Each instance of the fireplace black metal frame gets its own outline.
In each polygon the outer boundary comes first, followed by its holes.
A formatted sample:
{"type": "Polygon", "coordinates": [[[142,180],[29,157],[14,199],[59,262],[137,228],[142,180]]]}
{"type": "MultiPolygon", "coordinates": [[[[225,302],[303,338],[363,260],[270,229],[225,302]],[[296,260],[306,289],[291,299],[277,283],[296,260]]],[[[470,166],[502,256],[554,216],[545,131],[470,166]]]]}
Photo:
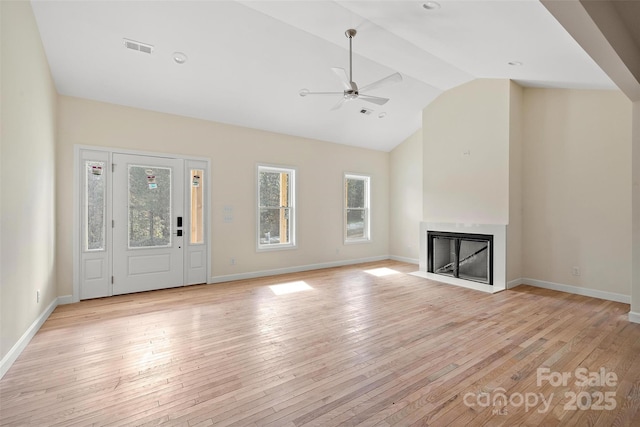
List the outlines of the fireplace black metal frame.
{"type": "MultiPolygon", "coordinates": [[[[428,230],[427,233],[427,269],[428,273],[441,274],[434,271],[433,252],[433,239],[437,237],[480,242],[488,242],[488,257],[489,261],[488,274],[488,282],[480,281],[464,278],[460,280],[468,280],[493,286],[493,235],[481,234],[474,234],[451,232],[436,231],[428,230]]],[[[458,271],[457,267],[454,271],[458,271]]],[[[457,246],[459,249],[459,242],[457,246]]],[[[457,276],[451,276],[458,278],[457,276]]]]}

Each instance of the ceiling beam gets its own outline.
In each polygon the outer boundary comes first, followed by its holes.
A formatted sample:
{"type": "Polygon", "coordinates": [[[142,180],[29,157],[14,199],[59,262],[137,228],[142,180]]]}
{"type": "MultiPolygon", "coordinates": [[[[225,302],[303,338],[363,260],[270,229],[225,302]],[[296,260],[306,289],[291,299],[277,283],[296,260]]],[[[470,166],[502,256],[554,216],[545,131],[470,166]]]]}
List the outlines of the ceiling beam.
{"type": "Polygon", "coordinates": [[[558,21],[624,93],[631,101],[640,101],[640,50],[617,11],[612,1],[604,0],[541,0],[541,2],[558,21]]]}

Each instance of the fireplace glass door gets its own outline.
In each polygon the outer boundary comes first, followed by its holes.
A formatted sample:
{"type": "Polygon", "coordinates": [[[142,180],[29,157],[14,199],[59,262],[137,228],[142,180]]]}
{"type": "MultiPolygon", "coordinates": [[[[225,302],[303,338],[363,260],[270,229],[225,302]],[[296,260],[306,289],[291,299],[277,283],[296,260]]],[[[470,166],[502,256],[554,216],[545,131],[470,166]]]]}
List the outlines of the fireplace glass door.
{"type": "Polygon", "coordinates": [[[429,272],[492,285],[492,236],[485,235],[438,232],[428,231],[429,254],[428,267],[429,272]]]}

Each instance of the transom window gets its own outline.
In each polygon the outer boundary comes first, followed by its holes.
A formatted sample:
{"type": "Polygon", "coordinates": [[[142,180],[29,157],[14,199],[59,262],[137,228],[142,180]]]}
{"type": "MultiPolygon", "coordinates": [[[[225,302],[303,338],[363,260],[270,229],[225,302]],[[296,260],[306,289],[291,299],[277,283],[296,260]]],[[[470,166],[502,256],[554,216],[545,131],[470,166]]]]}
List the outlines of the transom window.
{"type": "Polygon", "coordinates": [[[344,182],[345,188],[344,218],[345,230],[344,229],[345,242],[358,242],[370,240],[370,177],[365,175],[345,174],[344,182]]]}
{"type": "Polygon", "coordinates": [[[266,249],[291,248],[295,246],[295,169],[270,166],[258,165],[258,215],[257,234],[258,249],[266,249]]]}

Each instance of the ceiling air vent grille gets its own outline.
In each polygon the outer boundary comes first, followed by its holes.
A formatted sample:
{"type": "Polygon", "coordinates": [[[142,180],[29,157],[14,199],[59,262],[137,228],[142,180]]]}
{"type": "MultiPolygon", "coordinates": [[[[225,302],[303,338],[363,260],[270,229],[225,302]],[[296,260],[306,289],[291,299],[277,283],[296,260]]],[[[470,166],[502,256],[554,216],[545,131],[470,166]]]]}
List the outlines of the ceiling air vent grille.
{"type": "Polygon", "coordinates": [[[373,110],[364,107],[362,108],[361,108],[359,112],[362,114],[366,115],[370,115],[373,111],[373,110]]]}
{"type": "Polygon", "coordinates": [[[148,44],[143,43],[127,39],[123,39],[124,43],[124,45],[126,48],[138,51],[149,54],[151,54],[153,50],[153,46],[148,44]]]}

